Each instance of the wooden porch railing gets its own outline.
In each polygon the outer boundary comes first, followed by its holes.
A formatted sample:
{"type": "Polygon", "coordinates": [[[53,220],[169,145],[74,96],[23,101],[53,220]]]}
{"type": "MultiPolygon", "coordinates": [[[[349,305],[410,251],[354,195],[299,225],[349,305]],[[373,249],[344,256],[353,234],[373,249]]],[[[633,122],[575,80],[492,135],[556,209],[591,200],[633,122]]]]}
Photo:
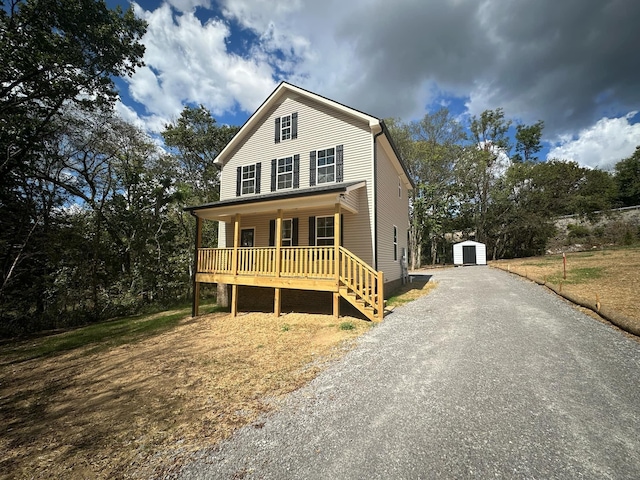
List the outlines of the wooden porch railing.
{"type": "Polygon", "coordinates": [[[310,247],[281,247],[279,262],[277,256],[278,249],[274,247],[242,247],[237,249],[237,271],[234,272],[234,248],[198,248],[198,273],[250,276],[256,277],[263,276],[295,277],[312,279],[339,280],[338,289],[343,296],[370,318],[382,318],[384,308],[383,289],[383,273],[377,271],[348,250],[340,246],[338,252],[339,257],[336,262],[336,250],[334,246],[314,246],[310,247]]]}
{"type": "MultiPolygon", "coordinates": [[[[336,272],[335,251],[334,247],[325,246],[323,247],[282,247],[279,272],[277,269],[278,263],[276,259],[277,249],[273,247],[255,248],[257,247],[238,248],[238,275],[267,276],[273,276],[277,274],[284,277],[334,278],[336,272]]],[[[200,248],[198,252],[198,273],[212,273],[233,274],[233,248],[200,248]]]]}
{"type": "Polygon", "coordinates": [[[383,272],[379,272],[374,269],[347,249],[340,247],[339,251],[340,279],[342,285],[367,307],[371,308],[377,313],[381,315],[384,309],[383,286],[383,272]]]}

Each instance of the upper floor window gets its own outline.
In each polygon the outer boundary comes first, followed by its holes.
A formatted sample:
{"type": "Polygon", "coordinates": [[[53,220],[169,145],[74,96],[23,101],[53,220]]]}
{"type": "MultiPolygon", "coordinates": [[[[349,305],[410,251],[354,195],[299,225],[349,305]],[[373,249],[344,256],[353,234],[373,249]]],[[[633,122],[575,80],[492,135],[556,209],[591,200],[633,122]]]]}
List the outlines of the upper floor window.
{"type": "Polygon", "coordinates": [[[328,148],[330,149],[318,150],[317,153],[317,183],[319,184],[333,182],[335,181],[335,148],[328,148]]]}
{"type": "Polygon", "coordinates": [[[401,181],[399,178],[398,183],[398,197],[401,198],[402,196],[402,190],[401,181]]]}
{"type": "Polygon", "coordinates": [[[285,157],[287,158],[278,159],[277,168],[277,190],[291,188],[293,184],[293,157],[285,157]]]}
{"type": "Polygon", "coordinates": [[[250,194],[255,192],[255,165],[242,166],[242,187],[241,192],[243,195],[250,194]]]}
{"type": "Polygon", "coordinates": [[[254,164],[237,167],[237,175],[236,196],[251,194],[260,194],[260,179],[261,163],[254,164]]]}
{"type": "Polygon", "coordinates": [[[310,187],[319,184],[343,181],[343,145],[339,145],[335,147],[318,150],[314,150],[310,152],[310,187]]]}
{"type": "Polygon", "coordinates": [[[273,193],[277,190],[295,188],[293,189],[299,188],[299,177],[300,155],[296,154],[291,157],[287,157],[278,159],[272,159],[271,164],[271,183],[270,188],[273,193]]]}
{"type": "Polygon", "coordinates": [[[298,116],[297,111],[289,115],[279,116],[275,118],[275,143],[279,143],[284,140],[297,139],[298,116]]]}

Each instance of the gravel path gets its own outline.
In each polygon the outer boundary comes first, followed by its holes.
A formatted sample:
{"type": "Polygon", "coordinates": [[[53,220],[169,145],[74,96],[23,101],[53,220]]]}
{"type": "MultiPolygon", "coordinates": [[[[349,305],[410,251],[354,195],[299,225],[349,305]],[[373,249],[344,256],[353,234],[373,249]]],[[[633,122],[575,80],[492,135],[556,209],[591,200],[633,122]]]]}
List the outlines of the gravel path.
{"type": "Polygon", "coordinates": [[[389,479],[462,478],[640,478],[640,343],[575,310],[542,287],[486,266],[427,271],[439,285],[433,293],[394,311],[361,339],[357,347],[308,385],[287,397],[278,411],[264,418],[263,428],[246,427],[216,449],[201,452],[192,464],[186,465],[177,478],[192,479],[389,479]]]}

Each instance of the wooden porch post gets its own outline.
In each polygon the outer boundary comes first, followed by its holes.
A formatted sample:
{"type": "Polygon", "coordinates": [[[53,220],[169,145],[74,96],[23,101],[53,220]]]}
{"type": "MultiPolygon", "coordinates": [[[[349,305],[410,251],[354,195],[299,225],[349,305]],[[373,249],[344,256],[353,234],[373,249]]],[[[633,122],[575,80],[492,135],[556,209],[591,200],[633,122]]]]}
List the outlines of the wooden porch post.
{"type": "Polygon", "coordinates": [[[383,321],[384,317],[384,271],[379,271],[377,277],[378,288],[377,297],[377,302],[378,318],[383,321]]]}
{"type": "Polygon", "coordinates": [[[199,312],[200,290],[200,282],[197,281],[199,249],[202,247],[202,218],[195,216],[196,221],[195,242],[194,264],[193,269],[193,288],[192,311],[192,317],[198,316],[199,312]]]}
{"type": "MultiPolygon", "coordinates": [[[[233,266],[232,267],[233,275],[236,276],[238,272],[238,251],[240,231],[240,214],[236,214],[234,217],[234,247],[232,257],[233,266]]],[[[238,298],[238,286],[234,279],[232,286],[231,313],[232,318],[237,316],[238,298]]]]}
{"type": "Polygon", "coordinates": [[[339,318],[339,313],[340,295],[339,291],[340,281],[340,265],[339,261],[340,255],[339,249],[340,245],[341,229],[341,207],[340,203],[335,204],[334,223],[334,259],[335,281],[335,285],[336,291],[333,292],[333,314],[335,318],[339,318]]]}
{"type": "MultiPolygon", "coordinates": [[[[283,211],[282,209],[278,209],[277,213],[275,239],[275,245],[276,249],[275,260],[276,263],[275,268],[275,274],[276,278],[280,277],[281,263],[281,259],[282,231],[283,211]]],[[[279,317],[281,313],[281,288],[276,287],[274,295],[274,316],[279,317]]]]}

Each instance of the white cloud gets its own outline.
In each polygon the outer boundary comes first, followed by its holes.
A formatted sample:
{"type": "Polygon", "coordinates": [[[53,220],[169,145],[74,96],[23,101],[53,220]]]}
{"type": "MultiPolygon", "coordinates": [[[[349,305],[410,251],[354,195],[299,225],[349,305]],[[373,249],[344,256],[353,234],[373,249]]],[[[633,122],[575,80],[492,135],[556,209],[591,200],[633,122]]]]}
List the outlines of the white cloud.
{"type": "MultiPolygon", "coordinates": [[[[602,125],[593,123],[603,116],[608,120],[640,107],[637,84],[640,61],[634,50],[640,38],[634,22],[640,12],[640,2],[603,2],[599,0],[539,0],[535,2],[501,2],[497,0],[432,0],[417,2],[413,0],[322,0],[170,0],[150,12],[135,4],[136,14],[150,23],[144,39],[146,67],[140,69],[130,81],[130,96],[145,106],[147,111],[138,113],[148,126],[155,129],[177,116],[185,103],[204,104],[217,117],[236,112],[251,114],[282,79],[380,117],[421,118],[431,101],[451,95],[468,99],[466,115],[502,107],[507,115],[528,123],[545,120],[545,134],[551,137],[565,133],[597,131],[602,125]]],[[[577,139],[561,138],[555,146],[567,152],[577,139]]]]}
{"type": "Polygon", "coordinates": [[[172,5],[176,10],[183,12],[187,12],[194,11],[196,7],[203,7],[208,8],[212,5],[210,0],[168,0],[168,3],[172,5]]]}
{"type": "MultiPolygon", "coordinates": [[[[146,66],[138,69],[131,79],[125,79],[129,84],[129,93],[134,100],[145,106],[146,112],[140,114],[150,130],[157,131],[178,115],[186,103],[203,104],[218,116],[238,108],[248,112],[253,111],[275,87],[276,83],[273,77],[273,68],[265,59],[245,58],[227,51],[227,40],[231,32],[223,20],[213,18],[203,24],[191,9],[179,15],[166,3],[153,11],[146,11],[135,4],[136,14],[148,22],[147,32],[142,40],[146,48],[144,59],[146,66]]],[[[204,2],[180,2],[182,8],[193,7],[204,2]]]]}
{"type": "Polygon", "coordinates": [[[636,146],[640,145],[640,123],[631,123],[632,118],[637,115],[638,111],[633,111],[620,118],[602,118],[596,124],[580,131],[577,137],[561,136],[547,155],[548,159],[555,158],[574,161],[583,166],[605,170],[610,170],[619,161],[630,156],[635,150],[636,146]]]}

